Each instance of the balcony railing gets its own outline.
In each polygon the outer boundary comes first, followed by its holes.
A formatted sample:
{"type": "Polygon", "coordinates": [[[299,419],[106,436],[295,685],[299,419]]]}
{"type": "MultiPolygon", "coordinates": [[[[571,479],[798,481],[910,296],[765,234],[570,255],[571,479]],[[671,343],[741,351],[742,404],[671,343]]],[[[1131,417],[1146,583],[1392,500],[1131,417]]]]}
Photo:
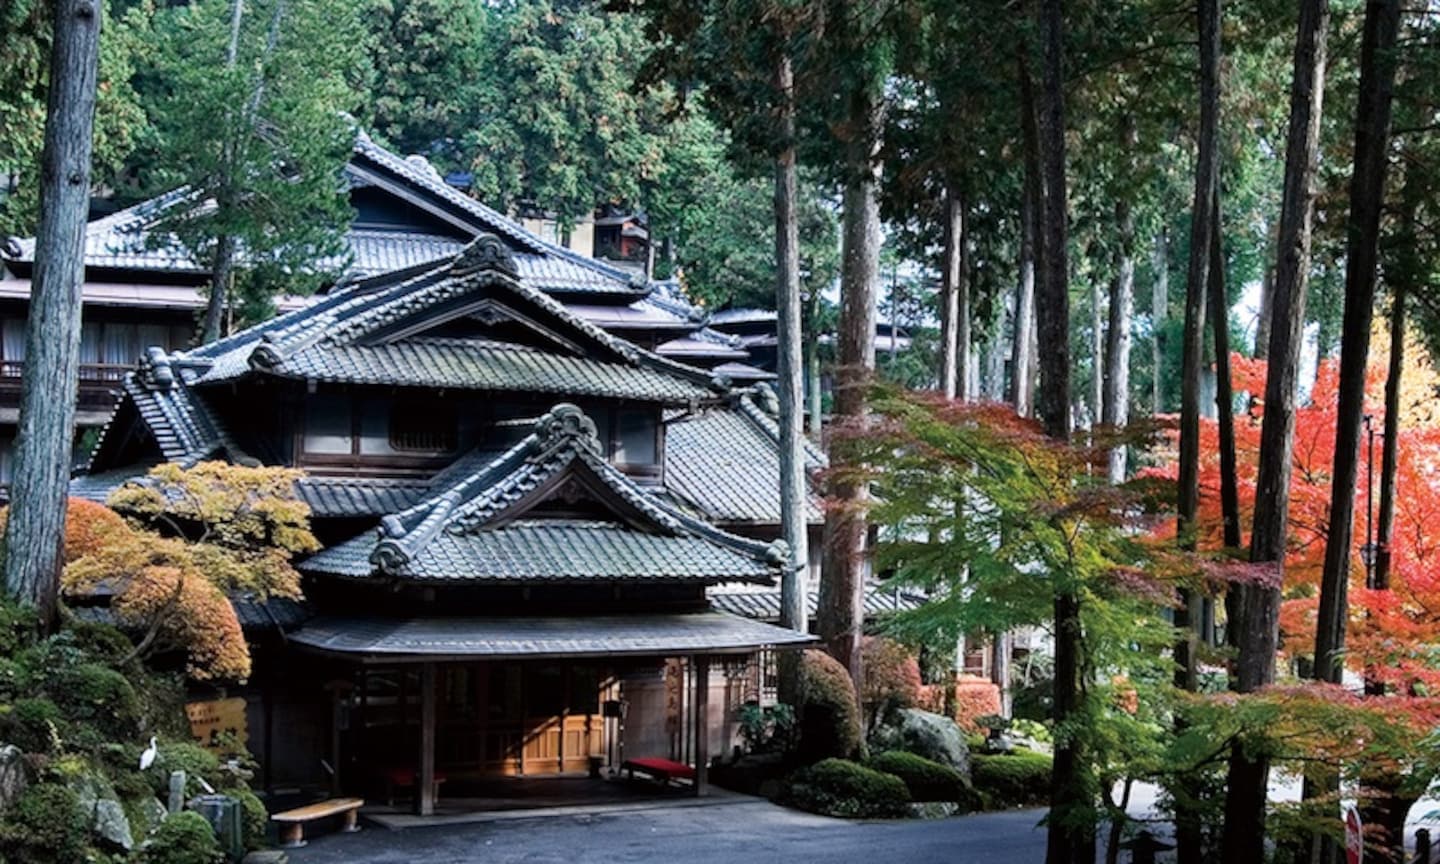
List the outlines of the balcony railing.
{"type": "MultiPolygon", "coordinates": [[[[134,368],[130,364],[82,363],[79,370],[79,384],[76,407],[80,410],[108,410],[113,407],[120,384],[127,372],[134,368]]],[[[0,361],[0,406],[15,406],[19,404],[24,361],[0,361]]]]}

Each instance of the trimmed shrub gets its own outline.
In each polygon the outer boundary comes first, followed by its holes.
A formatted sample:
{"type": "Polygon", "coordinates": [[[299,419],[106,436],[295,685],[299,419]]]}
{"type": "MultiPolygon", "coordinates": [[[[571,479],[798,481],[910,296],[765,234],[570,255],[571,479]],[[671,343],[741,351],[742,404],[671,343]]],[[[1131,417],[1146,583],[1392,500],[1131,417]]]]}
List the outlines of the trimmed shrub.
{"type": "Polygon", "coordinates": [[[224,857],[211,825],[203,816],[192,811],[185,811],[171,816],[163,821],[142,849],[138,857],[139,864],[222,864],[224,857]]]}
{"type": "Polygon", "coordinates": [[[894,709],[916,707],[920,702],[922,683],[919,663],[913,651],[893,640],[882,637],[865,637],[862,642],[862,659],[863,681],[861,696],[873,726],[876,720],[894,709]]]}
{"type": "Polygon", "coordinates": [[[870,759],[867,765],[872,769],[899,777],[904,783],[913,801],[920,802],[944,801],[961,803],[968,809],[974,809],[975,795],[969,784],[961,774],[953,768],[904,751],[888,751],[870,759]]]}
{"type": "Polygon", "coordinates": [[[781,803],[819,814],[844,818],[892,818],[906,816],[911,798],[904,782],[896,776],[880,772],[851,761],[831,758],[794,773],[783,785],[779,798],[781,803]]]}
{"type": "Polygon", "coordinates": [[[954,684],[955,719],[966,731],[983,731],[979,718],[998,715],[1002,712],[999,688],[989,680],[968,676],[960,676],[954,684]]]}
{"type": "Polygon", "coordinates": [[[30,788],[19,798],[5,823],[0,824],[0,860],[8,860],[14,864],[69,864],[81,860],[88,827],[82,816],[77,796],[71,789],[59,784],[40,784],[30,788]]]}
{"type": "Polygon", "coordinates": [[[972,754],[972,779],[975,789],[986,797],[990,806],[999,807],[1025,806],[1043,804],[1048,800],[1052,763],[1052,756],[1019,748],[1007,754],[984,755],[972,754]]]}
{"type": "Polygon", "coordinates": [[[195,778],[203,778],[214,787],[221,785],[219,762],[214,754],[191,741],[176,742],[161,742],[155,765],[147,774],[157,796],[163,800],[168,793],[169,775],[175,770],[185,771],[187,777],[186,796],[198,795],[204,790],[195,778]]]}
{"type": "Polygon", "coordinates": [[[820,650],[804,650],[800,664],[797,758],[805,765],[831,758],[847,759],[859,754],[862,746],[862,730],[855,690],[848,673],[838,661],[820,650]]]}
{"type": "Polygon", "coordinates": [[[263,803],[256,794],[248,789],[227,789],[226,794],[238,799],[242,809],[242,832],[244,845],[247,851],[254,851],[262,848],[266,845],[269,815],[263,803]]]}

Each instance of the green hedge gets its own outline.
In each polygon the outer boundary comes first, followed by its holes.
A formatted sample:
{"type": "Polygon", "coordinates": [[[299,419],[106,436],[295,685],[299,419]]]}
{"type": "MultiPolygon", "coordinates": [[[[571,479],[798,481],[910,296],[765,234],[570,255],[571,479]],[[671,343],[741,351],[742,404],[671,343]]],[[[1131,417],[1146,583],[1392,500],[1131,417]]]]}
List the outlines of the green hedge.
{"type": "Polygon", "coordinates": [[[138,857],[139,864],[221,864],[225,860],[211,825],[204,817],[194,811],[185,811],[172,815],[163,821],[149,840],[142,848],[138,857]]]}
{"type": "Polygon", "coordinates": [[[779,798],[781,803],[819,814],[844,818],[893,818],[907,815],[911,797],[903,781],[898,777],[871,769],[852,761],[830,758],[793,773],[783,786],[779,798]]]}
{"type": "Polygon", "coordinates": [[[904,783],[913,801],[930,802],[936,801],[961,803],[967,810],[974,808],[977,801],[969,782],[952,767],[904,751],[888,751],[871,758],[867,764],[872,769],[899,777],[904,783]]]}
{"type": "Polygon", "coordinates": [[[991,806],[1000,807],[1024,806],[1042,804],[1048,800],[1052,763],[1052,756],[1018,748],[1010,754],[973,754],[971,766],[972,780],[975,790],[985,796],[991,806]]]}

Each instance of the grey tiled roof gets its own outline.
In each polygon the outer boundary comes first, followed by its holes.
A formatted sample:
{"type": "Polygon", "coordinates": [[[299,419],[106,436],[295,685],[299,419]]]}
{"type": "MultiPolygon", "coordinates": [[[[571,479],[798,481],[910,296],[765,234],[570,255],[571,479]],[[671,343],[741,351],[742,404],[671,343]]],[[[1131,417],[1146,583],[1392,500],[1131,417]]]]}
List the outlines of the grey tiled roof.
{"type": "Polygon", "coordinates": [[[410,231],[396,231],[353,229],[347,234],[351,257],[351,275],[363,278],[408,268],[455,256],[464,245],[464,241],[449,236],[410,231]]]}
{"type": "MultiPolygon", "coordinates": [[[[780,523],[778,430],[773,419],[760,408],[750,394],[739,394],[730,405],[689,415],[675,414],[667,426],[665,460],[665,483],[668,490],[708,519],[719,522],[747,522],[773,524],[780,523]]],[[[824,519],[817,490],[813,489],[806,510],[807,521],[817,523],[824,519]]],[[[825,466],[823,454],[806,444],[806,470],[812,472],[825,466]]]]}
{"type": "Polygon", "coordinates": [[[480,657],[496,660],[628,655],[664,657],[695,653],[747,653],[768,646],[797,645],[812,642],[811,636],[722,613],[702,612],[683,614],[645,614],[572,617],[437,618],[401,619],[323,616],[311,620],[291,637],[292,641],[324,652],[379,655],[394,657],[480,657]]]}
{"type": "MultiPolygon", "coordinates": [[[[172,207],[184,205],[193,197],[187,188],[181,188],[93,221],[87,225],[84,241],[86,267],[146,270],[201,274],[206,270],[196,264],[187,250],[174,241],[151,236],[151,226],[172,207]]],[[[34,262],[36,238],[19,239],[20,253],[13,260],[25,262],[34,262]]]]}
{"type": "MultiPolygon", "coordinates": [[[[550,243],[522,227],[519,223],[448,185],[422,158],[404,158],[381,147],[360,131],[345,171],[354,186],[374,185],[367,177],[377,171],[394,181],[390,191],[420,205],[443,208],[457,215],[470,232],[499,234],[519,246],[520,275],[542,290],[644,296],[650,289],[641,279],[638,284],[630,272],[550,243]]],[[[157,221],[171,208],[195,206],[195,197],[188,188],[180,188],[91,222],[85,234],[85,262],[87,267],[182,273],[203,277],[209,270],[175,239],[153,234],[157,221]]],[[[366,276],[410,267],[453,256],[466,241],[424,232],[388,232],[361,228],[348,232],[351,276],[366,276]]],[[[19,239],[19,253],[13,260],[29,263],[34,261],[35,238],[19,239]]],[[[347,263],[342,258],[323,262],[338,267],[347,263]]]]}
{"type": "MultiPolygon", "coordinates": [[[[278,629],[287,632],[293,631],[313,614],[307,601],[276,597],[271,597],[263,600],[248,596],[230,596],[230,602],[242,629],[247,633],[261,633],[278,629]]],[[[79,619],[88,623],[120,626],[120,620],[113,609],[105,605],[75,605],[68,610],[79,619]]]]}
{"type": "Polygon", "coordinates": [[[69,485],[69,495],[103,504],[107,502],[111,494],[123,484],[146,475],[158,463],[151,462],[125,466],[105,471],[80,475],[72,478],[69,485]]]}
{"type": "Polygon", "coordinates": [[[713,395],[707,388],[649,369],[547,352],[519,345],[484,340],[416,338],[388,344],[319,346],[295,354],[274,370],[279,376],[324,381],[500,391],[515,391],[567,395],[642,399],[674,403],[705,399],[713,395]]]}
{"type": "MultiPolygon", "coordinates": [[[[707,590],[707,597],[711,607],[716,610],[759,620],[779,621],[782,597],[778,588],[716,586],[707,590]]],[[[924,598],[915,594],[886,588],[881,585],[868,585],[864,596],[864,612],[867,617],[877,617],[901,611],[913,611],[924,604],[924,598]]],[[[808,616],[813,619],[818,613],[818,590],[809,590],[806,594],[808,616]]]]}
{"type": "Polygon", "coordinates": [[[431,486],[428,482],[385,478],[345,477],[317,477],[309,476],[302,479],[295,485],[299,498],[309,506],[314,517],[331,517],[376,516],[406,509],[419,503],[431,486]]]}
{"type": "Polygon", "coordinates": [[[731,581],[772,582],[785,555],[782,543],[767,544],[728,534],[677,509],[639,486],[604,460],[594,424],[576,407],[562,404],[536,422],[536,431],[505,454],[412,507],[385,517],[379,529],[328,548],[300,564],[301,570],[351,577],[387,576],[418,581],[475,581],[540,582],[590,580],[699,581],[709,583],[731,581]],[[611,515],[592,519],[542,518],[531,509],[544,500],[594,502],[611,515]]]}
{"type": "MultiPolygon", "coordinates": [[[[775,574],[774,568],[701,537],[651,534],[614,521],[548,519],[517,519],[478,533],[456,534],[441,531],[398,574],[411,579],[501,582],[651,581],[656,582],[697,581],[711,582],[743,578],[769,581],[775,574]]],[[[376,569],[371,559],[381,538],[373,533],[334,546],[305,564],[304,569],[360,578],[371,576],[376,569]]]]}
{"type": "Polygon", "coordinates": [[[521,248],[516,259],[524,259],[527,252],[539,259],[530,271],[522,270],[523,275],[552,283],[547,290],[567,290],[644,295],[650,291],[645,283],[634,284],[631,272],[579,254],[543,239],[526,229],[517,222],[452,187],[425,160],[404,158],[378,145],[362,132],[357,138],[348,172],[352,176],[368,168],[381,170],[401,181],[407,196],[420,196],[445,206],[462,216],[476,234],[495,233],[521,248]]]}
{"type": "Polygon", "coordinates": [[[484,235],[455,256],[422,273],[360,283],[334,292],[321,302],[211,346],[181,355],[179,362],[195,366],[200,384],[227,381],[259,370],[276,376],[343,382],[538,392],[687,403],[714,397],[721,386],[708,373],[668,360],[609,334],[575,314],[542,291],[517,279],[518,267],[512,251],[493,235],[484,235]],[[479,313],[520,321],[554,345],[554,351],[480,339],[440,339],[423,335],[428,316],[441,315],[458,303],[471,303],[479,313]],[[418,335],[386,336],[398,329],[416,330],[418,335]]]}

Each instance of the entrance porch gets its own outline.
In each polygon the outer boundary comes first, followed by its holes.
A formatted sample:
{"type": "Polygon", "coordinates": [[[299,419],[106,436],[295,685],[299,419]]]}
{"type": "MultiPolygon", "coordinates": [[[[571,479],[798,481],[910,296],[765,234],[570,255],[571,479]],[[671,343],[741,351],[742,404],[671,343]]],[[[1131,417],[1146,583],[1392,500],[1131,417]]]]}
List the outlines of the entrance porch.
{"type": "Polygon", "coordinates": [[[722,683],[719,704],[712,705],[712,670],[728,661],[735,667],[766,647],[804,644],[810,637],[732,615],[705,613],[554,618],[316,619],[295,635],[294,642],[334,659],[333,787],[394,807],[407,800],[417,815],[434,815],[438,800],[493,810],[497,801],[522,800],[537,782],[556,782],[554,796],[615,795],[624,787],[674,794],[646,781],[610,782],[625,758],[675,755],[694,769],[687,793],[706,796],[714,725],[725,722],[729,689],[722,683]],[[656,679],[664,681],[660,695],[652,688],[634,703],[641,711],[627,711],[626,678],[656,679]],[[625,743],[632,739],[654,748],[657,728],[665,731],[672,752],[624,752],[625,743]],[[627,736],[626,724],[643,727],[646,735],[627,736]]]}

